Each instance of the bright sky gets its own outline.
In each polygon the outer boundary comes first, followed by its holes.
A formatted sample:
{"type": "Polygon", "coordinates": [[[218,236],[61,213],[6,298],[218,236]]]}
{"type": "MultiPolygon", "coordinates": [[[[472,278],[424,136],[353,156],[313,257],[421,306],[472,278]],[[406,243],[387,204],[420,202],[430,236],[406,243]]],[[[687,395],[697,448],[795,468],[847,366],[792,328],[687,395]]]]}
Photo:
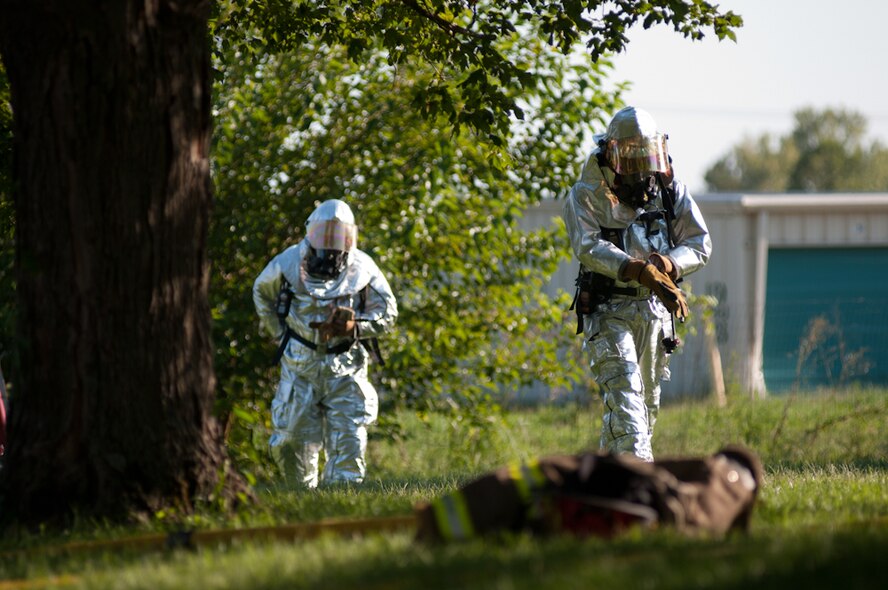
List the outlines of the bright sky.
{"type": "Polygon", "coordinates": [[[720,42],[711,33],[702,42],[693,42],[665,27],[631,31],[628,48],[614,59],[613,79],[631,81],[632,87],[625,97],[627,103],[650,111],[661,130],[669,134],[669,147],[678,177],[695,193],[705,193],[704,171],[744,137],[756,137],[766,132],[779,136],[793,129],[793,112],[801,108],[845,108],[862,113],[868,120],[869,138],[888,144],[888,2],[871,0],[716,0],[722,10],[732,10],[744,17],[744,26],[737,31],[737,43],[727,40],[720,42]]]}

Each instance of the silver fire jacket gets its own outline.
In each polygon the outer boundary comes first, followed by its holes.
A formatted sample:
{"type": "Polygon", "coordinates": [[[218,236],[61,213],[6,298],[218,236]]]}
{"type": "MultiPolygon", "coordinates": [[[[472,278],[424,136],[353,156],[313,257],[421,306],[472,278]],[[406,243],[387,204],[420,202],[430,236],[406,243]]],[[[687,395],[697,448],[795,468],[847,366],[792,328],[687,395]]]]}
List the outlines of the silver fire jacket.
{"type": "MultiPolygon", "coordinates": [[[[662,217],[648,222],[643,219],[645,212],[655,212],[664,210],[662,193],[644,209],[634,209],[619,202],[608,186],[613,184],[614,174],[610,169],[598,167],[597,147],[588,158],[579,181],[572,187],[563,207],[563,217],[575,256],[586,269],[616,279],[621,265],[631,257],[646,260],[651,253],[658,252],[669,256],[676,266],[679,278],[693,272],[706,264],[712,249],[709,233],[701,213],[686,187],[674,179],[671,186],[675,192],[673,231],[674,247],[669,246],[666,222],[662,217]],[[621,230],[625,251],[602,236],[602,228],[621,230]]],[[[639,287],[637,283],[625,283],[617,281],[617,287],[639,287]]]]}

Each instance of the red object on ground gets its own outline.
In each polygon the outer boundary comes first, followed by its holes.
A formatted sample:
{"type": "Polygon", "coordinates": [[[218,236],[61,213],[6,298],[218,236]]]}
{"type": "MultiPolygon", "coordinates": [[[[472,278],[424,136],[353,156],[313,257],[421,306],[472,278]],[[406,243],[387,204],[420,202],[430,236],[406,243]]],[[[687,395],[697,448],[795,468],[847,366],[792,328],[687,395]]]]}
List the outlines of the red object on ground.
{"type": "Polygon", "coordinates": [[[615,499],[574,496],[561,496],[557,500],[561,529],[581,537],[592,535],[603,538],[611,538],[634,526],[652,527],[656,523],[657,513],[649,507],[615,499]]]}

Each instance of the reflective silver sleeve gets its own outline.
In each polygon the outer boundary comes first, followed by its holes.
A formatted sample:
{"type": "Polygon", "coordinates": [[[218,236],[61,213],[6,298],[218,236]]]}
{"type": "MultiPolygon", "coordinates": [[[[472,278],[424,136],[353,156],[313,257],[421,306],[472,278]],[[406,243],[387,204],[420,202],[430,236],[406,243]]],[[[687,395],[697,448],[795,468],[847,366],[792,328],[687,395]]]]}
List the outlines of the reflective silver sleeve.
{"type": "Polygon", "coordinates": [[[281,276],[282,270],[279,260],[280,256],[276,256],[268,263],[255,280],[253,286],[253,302],[259,318],[261,332],[277,338],[281,336],[283,328],[276,314],[275,307],[279,290],[281,285],[281,276]]]}
{"type": "Polygon", "coordinates": [[[673,223],[674,240],[676,245],[668,253],[678,268],[679,277],[692,273],[702,267],[707,263],[712,251],[711,239],[701,211],[685,186],[681,183],[676,181],[674,185],[676,191],[675,212],[675,219],[673,223]]]}
{"type": "Polygon", "coordinates": [[[364,310],[356,315],[359,330],[361,337],[379,336],[392,330],[398,316],[398,309],[395,297],[385,277],[377,270],[371,278],[364,310]]]}
{"type": "Polygon", "coordinates": [[[563,207],[562,214],[572,249],[576,257],[587,269],[617,279],[620,266],[631,257],[612,243],[602,238],[601,227],[590,207],[584,206],[583,203],[590,203],[595,199],[607,199],[606,195],[597,193],[608,190],[604,183],[591,184],[584,182],[578,182],[572,188],[563,207]]]}

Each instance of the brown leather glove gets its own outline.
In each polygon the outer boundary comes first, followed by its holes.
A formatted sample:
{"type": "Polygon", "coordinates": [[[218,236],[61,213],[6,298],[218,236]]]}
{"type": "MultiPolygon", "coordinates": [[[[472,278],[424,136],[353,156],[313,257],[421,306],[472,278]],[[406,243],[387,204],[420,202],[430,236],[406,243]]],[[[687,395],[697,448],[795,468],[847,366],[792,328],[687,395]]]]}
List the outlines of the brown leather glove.
{"type": "Polygon", "coordinates": [[[338,307],[332,309],[327,319],[323,322],[310,322],[308,326],[318,330],[321,342],[324,343],[335,337],[343,337],[353,335],[356,327],[355,314],[354,309],[347,307],[338,307]]]}
{"type": "Polygon", "coordinates": [[[633,258],[624,263],[620,270],[619,276],[621,281],[635,281],[648,288],[661,300],[668,310],[676,315],[680,319],[685,318],[690,314],[685,297],[669,276],[660,271],[652,263],[639,259],[633,258]]]}
{"type": "Polygon", "coordinates": [[[677,280],[678,270],[670,258],[657,252],[655,252],[650,254],[648,261],[656,267],[661,272],[668,275],[673,281],[673,282],[677,280]]]}

